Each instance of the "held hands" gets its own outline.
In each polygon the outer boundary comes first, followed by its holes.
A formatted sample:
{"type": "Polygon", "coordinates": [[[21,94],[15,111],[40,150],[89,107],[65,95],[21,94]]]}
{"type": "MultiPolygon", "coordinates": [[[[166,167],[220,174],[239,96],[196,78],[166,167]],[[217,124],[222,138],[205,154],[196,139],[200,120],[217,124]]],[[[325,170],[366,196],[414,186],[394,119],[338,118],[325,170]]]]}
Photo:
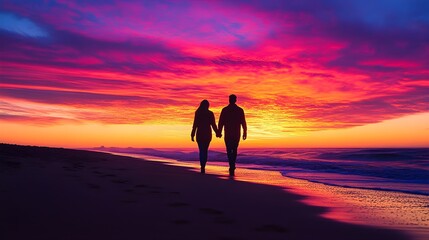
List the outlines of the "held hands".
{"type": "MultiPolygon", "coordinates": [[[[221,138],[222,137],[222,133],[220,131],[216,131],[216,136],[217,138],[221,138]]],[[[247,139],[247,132],[244,132],[242,137],[244,141],[245,140],[247,139]]],[[[195,136],[191,135],[191,139],[193,143],[195,140],[194,141],[194,137],[195,136]]]]}

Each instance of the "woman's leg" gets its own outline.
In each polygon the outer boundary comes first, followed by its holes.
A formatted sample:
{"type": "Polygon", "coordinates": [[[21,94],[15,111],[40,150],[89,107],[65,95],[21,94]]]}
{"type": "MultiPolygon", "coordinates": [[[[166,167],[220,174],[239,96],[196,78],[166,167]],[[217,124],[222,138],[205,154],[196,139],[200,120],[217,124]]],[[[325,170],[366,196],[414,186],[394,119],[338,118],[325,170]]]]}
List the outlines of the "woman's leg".
{"type": "Polygon", "coordinates": [[[201,172],[204,173],[205,171],[205,167],[207,162],[208,156],[208,149],[210,142],[202,141],[198,141],[199,153],[200,160],[201,172]]]}

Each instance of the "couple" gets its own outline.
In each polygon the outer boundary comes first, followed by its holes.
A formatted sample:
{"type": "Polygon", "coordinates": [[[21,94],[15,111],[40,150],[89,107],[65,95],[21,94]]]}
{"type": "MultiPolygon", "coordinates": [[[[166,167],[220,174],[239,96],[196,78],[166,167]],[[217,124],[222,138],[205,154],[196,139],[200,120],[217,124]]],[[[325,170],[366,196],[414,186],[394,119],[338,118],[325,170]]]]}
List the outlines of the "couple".
{"type": "Polygon", "coordinates": [[[229,96],[229,105],[222,109],[219,121],[218,128],[217,128],[213,112],[209,110],[209,103],[207,100],[203,100],[196,111],[191,135],[191,140],[194,141],[195,133],[199,149],[199,153],[201,169],[201,173],[205,173],[205,167],[208,156],[208,149],[212,136],[211,127],[215,132],[217,137],[222,137],[222,129],[225,127],[224,137],[226,148],[229,164],[229,175],[234,176],[236,158],[237,156],[237,151],[240,139],[241,131],[241,125],[243,128],[243,140],[247,139],[247,127],[243,109],[236,105],[237,97],[233,94],[229,96]]]}

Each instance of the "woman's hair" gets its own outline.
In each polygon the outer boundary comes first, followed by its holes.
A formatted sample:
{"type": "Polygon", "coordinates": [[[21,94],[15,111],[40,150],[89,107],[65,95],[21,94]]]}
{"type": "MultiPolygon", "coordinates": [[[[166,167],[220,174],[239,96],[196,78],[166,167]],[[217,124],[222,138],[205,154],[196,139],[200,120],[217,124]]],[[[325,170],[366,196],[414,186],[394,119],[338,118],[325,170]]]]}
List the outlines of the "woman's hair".
{"type": "Polygon", "coordinates": [[[201,101],[200,105],[197,110],[198,112],[203,111],[207,111],[209,108],[209,102],[208,100],[205,100],[201,101]]]}

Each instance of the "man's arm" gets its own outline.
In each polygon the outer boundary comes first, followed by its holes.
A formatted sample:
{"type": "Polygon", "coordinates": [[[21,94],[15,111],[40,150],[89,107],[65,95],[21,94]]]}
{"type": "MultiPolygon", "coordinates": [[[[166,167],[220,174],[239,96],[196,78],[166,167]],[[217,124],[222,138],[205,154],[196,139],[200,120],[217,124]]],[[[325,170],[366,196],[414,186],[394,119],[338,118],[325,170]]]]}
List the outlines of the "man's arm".
{"type": "Polygon", "coordinates": [[[224,125],[224,112],[222,108],[222,110],[219,118],[218,127],[218,132],[216,136],[218,137],[222,137],[222,132],[224,125]]]}
{"type": "Polygon", "coordinates": [[[242,122],[241,122],[243,129],[243,140],[246,140],[247,138],[247,125],[245,117],[244,111],[243,109],[242,118],[242,122]]]}

